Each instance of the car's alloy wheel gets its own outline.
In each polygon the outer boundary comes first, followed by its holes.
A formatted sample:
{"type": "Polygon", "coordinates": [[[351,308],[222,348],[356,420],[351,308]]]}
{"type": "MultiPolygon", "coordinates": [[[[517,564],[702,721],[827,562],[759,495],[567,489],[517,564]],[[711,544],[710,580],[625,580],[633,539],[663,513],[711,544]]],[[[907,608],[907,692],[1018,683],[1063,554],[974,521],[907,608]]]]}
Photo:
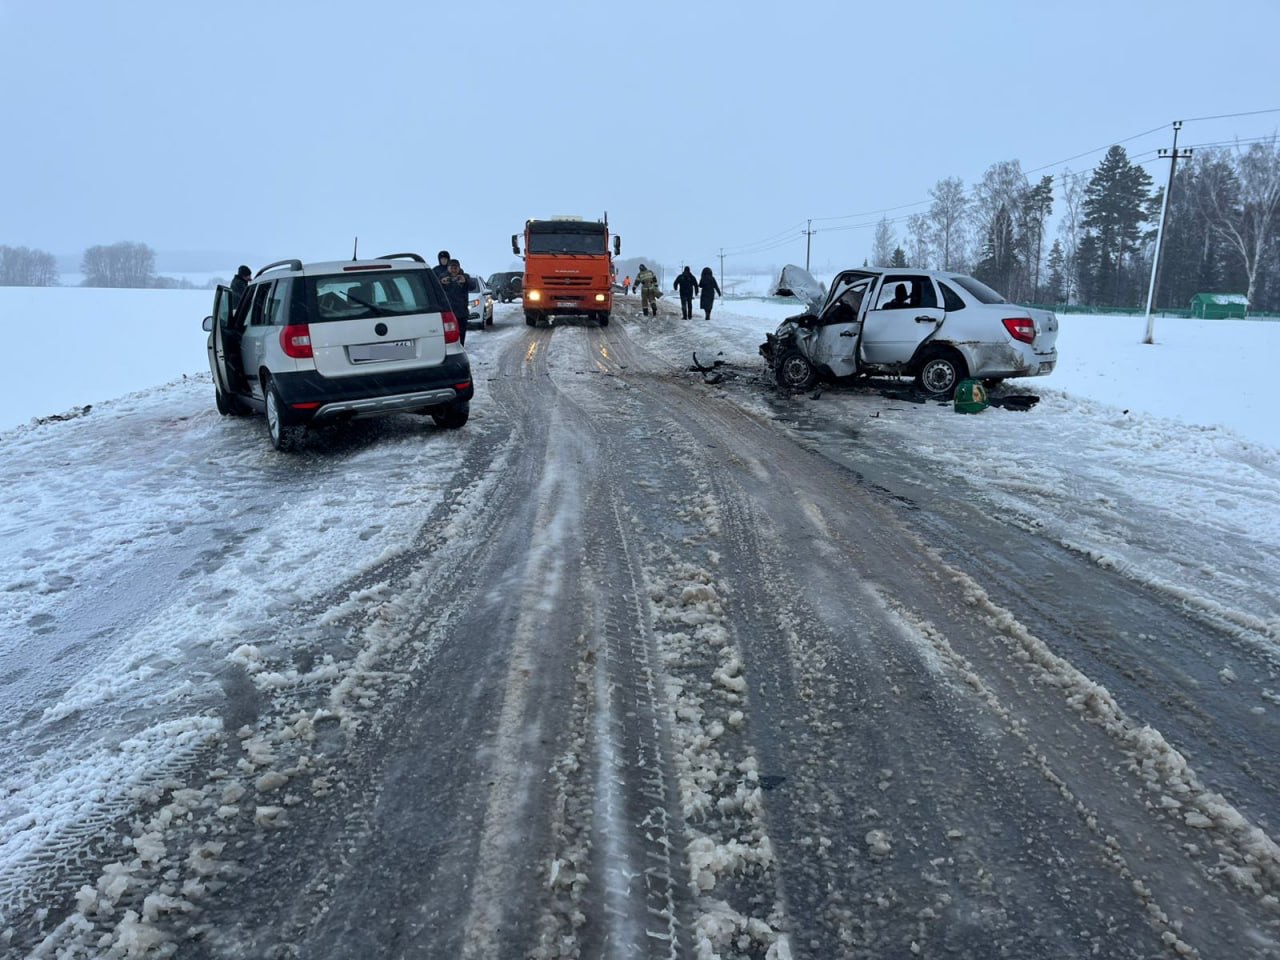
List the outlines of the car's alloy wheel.
{"type": "Polygon", "coordinates": [[[775,373],[778,384],[783,387],[796,390],[804,390],[812,386],[816,380],[816,372],[810,361],[796,349],[792,348],[785,351],[779,356],[775,369],[775,373]]]}
{"type": "Polygon", "coordinates": [[[286,420],[286,407],[279,395],[273,380],[268,376],[264,385],[266,422],[270,440],[273,448],[279,451],[288,451],[294,449],[303,431],[300,427],[288,424],[286,420]]]}

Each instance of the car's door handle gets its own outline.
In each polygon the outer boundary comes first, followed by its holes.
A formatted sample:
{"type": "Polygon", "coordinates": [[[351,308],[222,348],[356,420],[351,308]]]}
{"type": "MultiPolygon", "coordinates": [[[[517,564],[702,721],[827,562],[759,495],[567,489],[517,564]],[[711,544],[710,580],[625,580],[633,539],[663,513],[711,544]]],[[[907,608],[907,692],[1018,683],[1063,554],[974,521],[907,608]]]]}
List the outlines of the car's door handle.
{"type": "Polygon", "coordinates": [[[918,323],[935,323],[940,322],[939,318],[928,316],[918,316],[914,319],[918,323]]]}
{"type": "Polygon", "coordinates": [[[846,331],[840,333],[839,336],[844,337],[854,337],[855,335],[854,331],[850,330],[846,331]]]}

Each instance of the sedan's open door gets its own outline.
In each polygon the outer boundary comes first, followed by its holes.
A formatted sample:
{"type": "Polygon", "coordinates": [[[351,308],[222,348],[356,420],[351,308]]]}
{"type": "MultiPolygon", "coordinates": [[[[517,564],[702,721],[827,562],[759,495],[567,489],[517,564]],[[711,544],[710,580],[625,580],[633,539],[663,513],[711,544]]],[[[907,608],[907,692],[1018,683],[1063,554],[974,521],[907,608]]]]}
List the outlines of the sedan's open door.
{"type": "Polygon", "coordinates": [[[826,367],[836,378],[856,375],[860,370],[859,351],[865,313],[875,278],[873,274],[856,271],[847,271],[835,277],[829,295],[818,315],[816,334],[811,350],[811,362],[817,367],[826,367]]]}

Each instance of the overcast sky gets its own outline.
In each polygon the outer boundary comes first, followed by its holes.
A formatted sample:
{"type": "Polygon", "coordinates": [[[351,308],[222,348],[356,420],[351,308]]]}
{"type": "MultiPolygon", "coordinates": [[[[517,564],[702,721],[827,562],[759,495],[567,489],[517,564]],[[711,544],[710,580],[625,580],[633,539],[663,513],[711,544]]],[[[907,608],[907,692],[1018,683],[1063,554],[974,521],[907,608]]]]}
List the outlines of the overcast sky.
{"type": "MultiPolygon", "coordinates": [[[[922,210],[936,180],[954,175],[970,185],[996,161],[1018,159],[1025,171],[1089,170],[1110,144],[1152,131],[1123,144],[1134,158],[1170,144],[1170,121],[1269,110],[1258,115],[1187,122],[1179,145],[1257,138],[1280,128],[1280,86],[1273,63],[1280,22],[1278,0],[937,3],[765,2],[432,2],[377,5],[329,2],[129,2],[0,0],[3,147],[0,151],[0,242],[78,256],[89,244],[142,241],[162,255],[209,250],[209,271],[285,258],[346,258],[358,234],[363,254],[448,248],[476,273],[513,265],[509,240],[528,217],[608,215],[626,255],[711,266],[723,247],[727,268],[805,261],[805,220],[814,217],[813,266],[859,262],[870,253],[875,220],[922,210]]],[[[1147,165],[1162,184],[1166,160],[1147,165]]]]}

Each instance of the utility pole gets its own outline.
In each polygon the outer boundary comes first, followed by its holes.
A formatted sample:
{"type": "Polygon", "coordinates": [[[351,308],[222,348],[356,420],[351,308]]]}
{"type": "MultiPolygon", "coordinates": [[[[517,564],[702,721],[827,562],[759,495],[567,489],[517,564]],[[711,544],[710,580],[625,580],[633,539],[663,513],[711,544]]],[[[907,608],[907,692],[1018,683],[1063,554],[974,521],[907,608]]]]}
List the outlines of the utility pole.
{"type": "Polygon", "coordinates": [[[722,292],[725,288],[724,275],[724,258],[723,247],[721,247],[719,252],[720,268],[719,284],[722,292]]]}
{"type": "Polygon", "coordinates": [[[1179,152],[1177,146],[1178,135],[1183,121],[1173,121],[1173,149],[1160,148],[1158,152],[1159,157],[1169,157],[1170,163],[1168,181],[1163,198],[1157,232],[1151,277],[1146,307],[1146,329],[1143,344],[1154,344],[1154,330],[1153,303],[1158,281],[1163,235],[1170,195],[1174,180],[1174,173],[1177,160],[1191,156],[1193,151],[1189,148],[1179,152]]]}
{"type": "Polygon", "coordinates": [[[811,218],[807,220],[807,228],[805,232],[806,238],[806,271],[809,271],[810,267],[811,238],[814,232],[812,229],[812,220],[811,218]]]}

